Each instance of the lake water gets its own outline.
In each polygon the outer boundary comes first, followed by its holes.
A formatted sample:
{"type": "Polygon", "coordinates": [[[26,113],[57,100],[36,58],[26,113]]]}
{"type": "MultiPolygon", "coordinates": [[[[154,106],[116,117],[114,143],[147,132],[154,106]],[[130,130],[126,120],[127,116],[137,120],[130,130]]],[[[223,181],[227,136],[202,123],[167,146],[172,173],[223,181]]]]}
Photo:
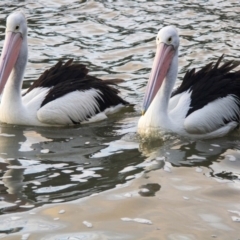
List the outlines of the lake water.
{"type": "Polygon", "coordinates": [[[6,18],[11,12],[21,9],[26,14],[28,21],[29,60],[25,75],[24,88],[28,87],[44,70],[50,67],[60,59],[74,58],[78,62],[82,62],[89,67],[91,74],[105,79],[114,78],[121,78],[126,81],[119,85],[121,96],[136,106],[120,112],[101,122],[69,128],[43,128],[0,124],[0,238],[9,239],[141,239],[168,239],[172,240],[205,239],[240,239],[240,134],[239,130],[223,138],[204,141],[195,141],[175,136],[165,136],[160,140],[149,143],[141,141],[136,134],[136,128],[140,113],[143,96],[155,53],[155,38],[157,33],[163,26],[174,25],[178,28],[181,40],[178,85],[187,69],[194,67],[198,68],[224,54],[226,59],[240,60],[240,2],[235,0],[189,1],[145,1],[141,0],[103,1],[98,0],[80,1],[47,0],[35,1],[26,0],[12,1],[2,0],[0,4],[0,46],[3,46],[6,18]]]}

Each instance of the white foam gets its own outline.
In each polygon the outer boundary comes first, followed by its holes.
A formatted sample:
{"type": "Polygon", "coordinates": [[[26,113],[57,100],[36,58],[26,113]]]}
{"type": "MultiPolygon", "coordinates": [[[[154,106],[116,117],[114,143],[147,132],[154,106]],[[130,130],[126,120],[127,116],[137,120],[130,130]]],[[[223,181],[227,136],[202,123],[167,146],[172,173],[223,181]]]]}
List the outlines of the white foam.
{"type": "Polygon", "coordinates": [[[135,166],[127,166],[129,167],[126,167],[122,170],[118,172],[120,173],[122,173],[129,172],[137,169],[136,168],[135,166]]]}
{"type": "Polygon", "coordinates": [[[216,144],[211,144],[211,146],[218,147],[220,147],[220,145],[216,144]]]}
{"type": "Polygon", "coordinates": [[[35,205],[27,204],[25,205],[21,205],[18,207],[25,208],[31,208],[35,207],[35,205]]]}
{"type": "Polygon", "coordinates": [[[83,221],[83,223],[86,227],[91,228],[93,227],[92,223],[91,223],[87,221],[83,221]]]}
{"type": "Polygon", "coordinates": [[[65,212],[65,210],[63,209],[59,211],[59,214],[64,214],[65,212]]]}
{"type": "Polygon", "coordinates": [[[126,180],[130,180],[135,178],[135,176],[133,175],[129,175],[131,176],[128,176],[124,179],[126,180]]]}
{"type": "Polygon", "coordinates": [[[195,171],[196,169],[196,172],[200,173],[204,170],[200,167],[196,167],[195,171]]]}
{"type": "Polygon", "coordinates": [[[179,185],[174,187],[182,191],[192,191],[200,189],[202,187],[197,186],[183,185],[179,185]]]}
{"type": "Polygon", "coordinates": [[[19,165],[10,165],[6,167],[9,169],[25,169],[26,167],[19,165]]]}
{"type": "Polygon", "coordinates": [[[126,197],[132,197],[132,194],[131,193],[127,193],[123,195],[126,197]]]}
{"type": "Polygon", "coordinates": [[[70,173],[75,172],[72,170],[62,170],[62,172],[67,174],[70,173]]]}
{"type": "Polygon", "coordinates": [[[59,176],[61,174],[59,173],[55,173],[53,174],[48,176],[49,178],[53,178],[59,176]]]}
{"type": "Polygon", "coordinates": [[[187,158],[187,159],[191,160],[192,159],[206,159],[206,157],[196,156],[198,155],[193,155],[187,158]]]}
{"type": "Polygon", "coordinates": [[[56,164],[53,164],[52,167],[57,168],[62,168],[69,165],[70,164],[64,163],[60,163],[56,164]]]}
{"type": "Polygon", "coordinates": [[[51,151],[48,149],[43,149],[39,152],[44,153],[49,153],[51,151]]]}
{"type": "Polygon", "coordinates": [[[14,216],[10,218],[12,219],[10,220],[15,221],[20,219],[22,218],[18,216],[14,216]]]}
{"type": "Polygon", "coordinates": [[[95,171],[88,170],[84,170],[83,169],[82,174],[77,174],[71,175],[71,180],[74,181],[82,181],[84,179],[84,181],[88,181],[85,179],[83,178],[92,177],[101,177],[101,175],[95,173],[95,171]]]}
{"type": "Polygon", "coordinates": [[[63,199],[56,199],[52,201],[52,203],[56,203],[63,202],[65,200],[63,199]]]}
{"type": "Polygon", "coordinates": [[[133,219],[125,217],[126,218],[121,218],[122,221],[131,222],[131,221],[143,224],[146,224],[151,225],[152,223],[150,220],[141,218],[135,218],[133,219]]]}
{"type": "Polygon", "coordinates": [[[27,240],[29,238],[30,234],[28,233],[26,233],[22,235],[21,240],[27,240]]]}
{"type": "Polygon", "coordinates": [[[7,137],[15,137],[16,135],[15,134],[11,134],[1,133],[0,136],[7,137]]]}
{"type": "Polygon", "coordinates": [[[145,188],[143,188],[139,190],[141,191],[139,192],[145,193],[149,192],[149,189],[145,188]]]}
{"type": "Polygon", "coordinates": [[[232,155],[226,155],[226,157],[227,157],[229,161],[236,161],[236,157],[232,155]]]}

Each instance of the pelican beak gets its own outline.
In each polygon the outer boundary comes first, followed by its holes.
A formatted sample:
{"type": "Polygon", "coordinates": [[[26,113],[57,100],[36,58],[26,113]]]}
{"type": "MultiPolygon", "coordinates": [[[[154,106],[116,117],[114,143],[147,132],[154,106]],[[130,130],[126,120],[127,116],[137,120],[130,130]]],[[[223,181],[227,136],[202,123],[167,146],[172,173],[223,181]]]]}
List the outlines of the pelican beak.
{"type": "Polygon", "coordinates": [[[164,43],[159,43],[161,44],[158,44],[156,53],[152,69],[149,80],[147,85],[143,103],[142,111],[142,115],[144,115],[153,100],[154,99],[164,80],[168,71],[170,65],[172,61],[174,54],[175,51],[173,46],[172,45],[168,45],[164,43]]]}
{"type": "Polygon", "coordinates": [[[4,44],[0,60],[0,94],[1,94],[4,88],[10,74],[15,64],[18,57],[19,53],[22,43],[22,37],[21,33],[17,32],[7,32],[6,35],[4,44]]]}

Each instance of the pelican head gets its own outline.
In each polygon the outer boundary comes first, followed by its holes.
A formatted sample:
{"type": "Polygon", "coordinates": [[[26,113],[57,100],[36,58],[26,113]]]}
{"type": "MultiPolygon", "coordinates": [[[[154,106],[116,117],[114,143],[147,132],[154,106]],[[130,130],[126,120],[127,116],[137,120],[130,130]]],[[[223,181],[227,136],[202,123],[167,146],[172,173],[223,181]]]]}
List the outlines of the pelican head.
{"type": "Polygon", "coordinates": [[[6,29],[6,33],[8,32],[12,32],[19,33],[23,36],[26,36],[27,34],[27,23],[26,18],[23,12],[18,11],[11,14],[7,17],[6,29]]]}
{"type": "MultiPolygon", "coordinates": [[[[27,33],[27,24],[26,19],[23,13],[21,12],[14,12],[8,16],[6,26],[5,39],[0,61],[0,94],[1,94],[3,90],[9,76],[18,58],[20,50],[22,49],[22,45],[23,39],[26,39],[27,33]]],[[[25,50],[26,52],[25,54],[27,55],[27,50],[25,50]]]]}
{"type": "Polygon", "coordinates": [[[163,81],[168,73],[174,56],[178,55],[179,39],[178,33],[175,27],[171,26],[167,26],[167,27],[162,28],[158,33],[156,40],[157,48],[155,58],[153,64],[152,69],[146,90],[143,103],[142,112],[143,116],[145,112],[146,112],[157,93],[161,87],[163,81]]]}

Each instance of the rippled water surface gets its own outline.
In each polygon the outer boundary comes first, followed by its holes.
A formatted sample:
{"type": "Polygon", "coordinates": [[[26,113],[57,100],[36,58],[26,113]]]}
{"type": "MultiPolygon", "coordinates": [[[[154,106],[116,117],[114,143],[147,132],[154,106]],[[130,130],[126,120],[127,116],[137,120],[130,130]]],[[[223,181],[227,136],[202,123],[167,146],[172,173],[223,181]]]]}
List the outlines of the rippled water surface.
{"type": "MultiPolygon", "coordinates": [[[[5,216],[18,212],[27,211],[43,205],[75,200],[111,189],[115,188],[135,178],[141,178],[143,173],[160,175],[172,168],[179,171],[186,169],[190,181],[198,181],[198,187],[202,188],[208,178],[213,182],[212,188],[220,189],[212,198],[212,202],[222,201],[222,207],[235,212],[235,218],[227,217],[223,222],[234,222],[239,228],[238,217],[240,218],[240,151],[239,130],[226,137],[209,141],[194,141],[173,136],[164,136],[162,140],[152,143],[141,142],[136,135],[136,127],[140,113],[142,99],[155,52],[155,37],[159,29],[167,25],[175,25],[179,30],[181,41],[179,64],[179,83],[186,70],[192,67],[198,68],[224,54],[226,59],[240,60],[240,5],[239,1],[202,1],[142,1],[116,1],[112,0],[104,1],[66,1],[60,0],[42,1],[11,1],[1,0],[0,5],[0,45],[2,49],[6,17],[13,11],[21,9],[28,17],[28,32],[29,60],[25,74],[24,88],[28,87],[41,73],[59,60],[72,58],[87,65],[93,75],[103,78],[121,78],[126,81],[118,86],[122,96],[128,101],[134,104],[133,108],[116,114],[102,122],[70,128],[48,128],[0,125],[0,215],[5,216]],[[223,201],[226,194],[231,201],[231,206],[228,200],[223,201]]],[[[142,189],[150,189],[150,194],[143,190],[139,195],[154,197],[156,192],[161,192],[165,182],[144,183],[142,189]]],[[[7,223],[0,226],[0,231],[3,235],[21,231],[20,227],[10,227],[7,223]]],[[[185,235],[175,235],[173,226],[172,233],[167,235],[169,239],[201,239],[185,235]]],[[[206,222],[211,222],[205,214],[199,216],[206,222]]],[[[229,231],[218,225],[219,231],[229,231]]],[[[169,225],[177,224],[173,218],[169,225]]],[[[215,233],[208,235],[208,239],[213,238],[215,233]]],[[[68,239],[63,237],[53,239],[68,239]]]]}

